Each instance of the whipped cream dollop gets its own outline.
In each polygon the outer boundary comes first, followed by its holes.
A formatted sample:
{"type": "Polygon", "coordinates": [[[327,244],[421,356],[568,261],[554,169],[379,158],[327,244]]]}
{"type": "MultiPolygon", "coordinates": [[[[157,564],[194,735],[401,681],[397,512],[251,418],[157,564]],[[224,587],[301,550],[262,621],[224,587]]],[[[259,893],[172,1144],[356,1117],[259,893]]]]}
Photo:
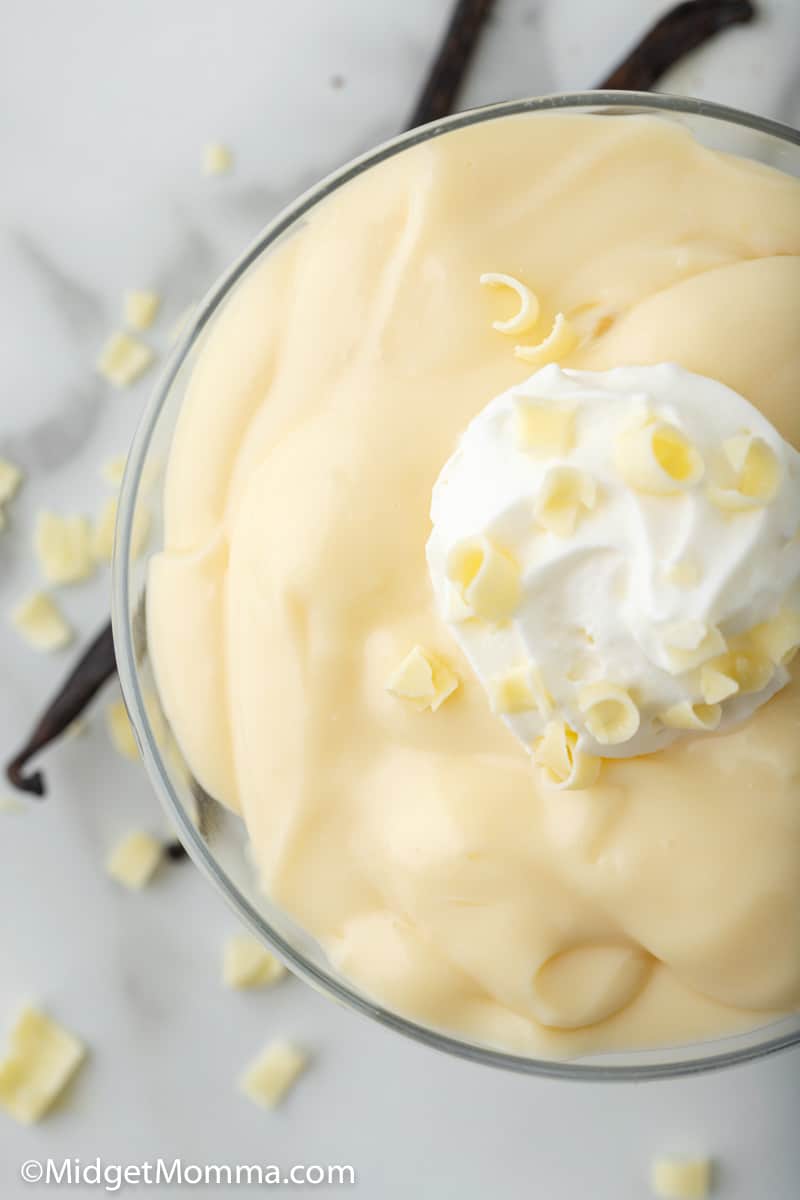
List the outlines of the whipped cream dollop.
{"type": "Polygon", "coordinates": [[[714,732],[742,722],[788,681],[787,664],[800,640],[800,456],[748,400],[715,380],[666,364],[592,373],[547,366],[491,401],[469,425],[433,489],[427,559],[440,617],[447,623],[487,693],[490,705],[559,786],[580,787],[594,781],[601,758],[650,754],[683,735],[714,732]]]}

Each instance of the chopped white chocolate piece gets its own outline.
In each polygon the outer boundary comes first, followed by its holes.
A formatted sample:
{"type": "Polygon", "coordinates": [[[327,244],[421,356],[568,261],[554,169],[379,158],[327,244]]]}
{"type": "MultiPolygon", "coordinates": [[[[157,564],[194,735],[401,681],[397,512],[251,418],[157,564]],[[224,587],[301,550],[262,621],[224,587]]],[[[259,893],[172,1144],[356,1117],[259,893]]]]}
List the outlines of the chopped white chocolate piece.
{"type": "Polygon", "coordinates": [[[535,742],[533,752],[534,762],[541,767],[547,780],[560,789],[577,790],[589,787],[598,779],[602,759],[586,754],[577,748],[577,734],[561,720],[554,720],[546,726],[543,736],[535,742]]]}
{"type": "Polygon", "coordinates": [[[543,681],[540,671],[532,662],[513,669],[501,676],[496,676],[487,681],[491,708],[494,713],[499,715],[512,714],[528,711],[535,711],[545,718],[549,718],[553,713],[554,702],[543,681]]]}
{"type": "Polygon", "coordinates": [[[517,446],[521,449],[543,455],[565,455],[572,449],[574,439],[575,405],[520,395],[514,398],[513,432],[517,446]]]}
{"type": "Polygon", "coordinates": [[[44,510],[38,516],[35,533],[35,548],[44,577],[51,584],[64,584],[83,581],[91,575],[94,569],[91,551],[91,529],[87,518],[78,515],[63,517],[44,510]]]}
{"type": "Polygon", "coordinates": [[[597,502],[597,485],[593,477],[586,472],[573,467],[555,467],[547,472],[534,502],[534,517],[541,527],[559,537],[568,538],[574,533],[579,519],[584,513],[594,509],[597,502]]]}
{"type": "Polygon", "coordinates": [[[20,487],[23,479],[23,473],[16,465],[7,460],[0,458],[0,505],[4,505],[13,499],[20,487]]]}
{"type": "Polygon", "coordinates": [[[236,934],[231,936],[225,944],[223,962],[223,981],[226,986],[233,989],[242,989],[270,985],[277,982],[287,974],[287,969],[275,956],[254,938],[246,934],[236,934]]]}
{"type": "Polygon", "coordinates": [[[637,706],[627,690],[612,683],[601,681],[584,686],[578,694],[578,706],[584,717],[586,727],[595,740],[604,745],[615,745],[624,743],[637,733],[640,723],[640,714],[637,706]]]}
{"type": "Polygon", "coordinates": [[[45,593],[35,593],[20,604],[12,614],[12,623],[17,630],[34,649],[47,652],[57,650],[66,646],[73,640],[74,632],[51,597],[45,593]]]}
{"type": "Polygon", "coordinates": [[[106,482],[114,486],[119,486],[122,481],[128,456],[120,455],[107,460],[102,466],[101,473],[106,482]]]}
{"type": "Polygon", "coordinates": [[[0,1105],[14,1118],[21,1123],[30,1124],[40,1120],[50,1108],[72,1078],[86,1055],[86,1047],[81,1041],[51,1019],[32,1007],[26,1007],[21,1013],[11,1031],[9,1053],[0,1063],[0,1105]]]}
{"type": "Polygon", "coordinates": [[[772,448],[762,439],[747,433],[742,433],[724,441],[722,448],[722,453],[708,490],[709,499],[720,508],[732,512],[741,512],[764,506],[774,498],[782,478],[781,464],[772,448]]]}
{"type": "Polygon", "coordinates": [[[446,621],[459,622],[471,619],[474,615],[457,585],[450,583],[446,595],[443,616],[446,621]]]}
{"type": "Polygon", "coordinates": [[[113,745],[122,756],[134,761],[139,759],[139,750],[125,705],[122,700],[116,700],[109,705],[106,711],[107,724],[113,745]]]}
{"type": "Polygon", "coordinates": [[[754,627],[750,632],[750,639],[757,650],[768,658],[775,665],[787,665],[793,658],[800,646],[800,613],[789,609],[783,609],[773,618],[754,627]]]}
{"type": "Polygon", "coordinates": [[[533,346],[517,345],[514,352],[517,357],[538,368],[560,360],[569,354],[578,344],[578,335],[563,313],[557,313],[551,332],[543,341],[533,346]]]}
{"type": "Polygon", "coordinates": [[[526,285],[514,277],[500,273],[485,273],[480,276],[480,284],[493,287],[505,287],[515,292],[519,300],[519,311],[507,320],[494,320],[493,327],[496,331],[506,334],[517,334],[527,332],[538,322],[540,307],[538,299],[534,292],[526,285]]]}
{"type": "Polygon", "coordinates": [[[7,795],[0,795],[0,812],[9,813],[18,813],[24,811],[25,807],[15,796],[7,795]]]}
{"type": "Polygon", "coordinates": [[[147,370],[154,360],[154,354],[150,347],[124,332],[115,332],[107,341],[96,363],[96,369],[105,378],[115,386],[120,388],[130,386],[147,370]]]}
{"type": "Polygon", "coordinates": [[[666,570],[664,575],[665,581],[677,587],[687,589],[697,586],[700,581],[701,575],[699,568],[695,563],[689,560],[679,560],[666,570]]]}
{"type": "Polygon", "coordinates": [[[735,680],[741,693],[748,694],[760,691],[767,686],[773,676],[775,664],[750,635],[744,634],[731,640],[727,653],[713,660],[710,665],[723,674],[735,680]]]}
{"type": "Polygon", "coordinates": [[[691,1159],[685,1158],[664,1157],[654,1160],[651,1170],[651,1184],[654,1195],[665,1200],[703,1200],[710,1195],[713,1165],[711,1160],[706,1158],[691,1159]]]}
{"type": "Polygon", "coordinates": [[[717,729],[721,719],[722,711],[719,704],[696,704],[686,700],[672,706],[661,714],[659,718],[663,724],[669,728],[690,731],[694,730],[708,732],[717,729]]]}
{"type": "Polygon", "coordinates": [[[698,667],[726,650],[726,641],[717,626],[709,626],[700,621],[688,620],[673,625],[663,631],[662,639],[666,661],[666,669],[672,674],[680,674],[698,667]]]}
{"type": "Polygon", "coordinates": [[[703,458],[687,437],[677,427],[658,419],[649,419],[646,423],[626,430],[617,437],[614,455],[615,468],[625,483],[636,491],[656,495],[672,495],[691,488],[703,477],[705,470],[703,458]]]}
{"type": "Polygon", "coordinates": [[[229,148],[224,144],[217,142],[213,142],[206,145],[203,152],[203,170],[208,175],[220,175],[230,171],[233,164],[233,157],[229,148]]]}
{"type": "Polygon", "coordinates": [[[395,696],[412,702],[419,711],[429,710],[434,713],[457,688],[459,683],[458,677],[442,659],[416,644],[386,683],[386,689],[395,696]]]}
{"type": "Polygon", "coordinates": [[[307,1065],[307,1055],[288,1042],[276,1041],[269,1045],[250,1065],[241,1076],[239,1083],[240,1088],[244,1094],[260,1107],[276,1108],[307,1065]]]}
{"type": "Polygon", "coordinates": [[[482,535],[476,538],[467,539],[455,545],[448,556],[446,571],[448,577],[459,589],[462,597],[473,616],[492,622],[499,622],[511,616],[517,606],[521,592],[520,570],[518,564],[509,552],[493,543],[488,537],[482,535]]]}
{"type": "Polygon", "coordinates": [[[152,325],[160,305],[160,296],[153,290],[132,290],[125,293],[124,301],[124,312],[126,325],[137,331],[142,331],[147,329],[152,325]]]}
{"type": "Polygon", "coordinates": [[[162,843],[146,831],[131,831],[114,848],[108,858],[106,865],[107,874],[127,888],[137,890],[143,888],[151,879],[163,858],[164,850],[162,843]]]}
{"type": "Polygon", "coordinates": [[[716,705],[736,694],[740,689],[740,685],[736,679],[726,674],[711,663],[706,663],[701,667],[700,686],[704,701],[707,705],[716,705]]]}

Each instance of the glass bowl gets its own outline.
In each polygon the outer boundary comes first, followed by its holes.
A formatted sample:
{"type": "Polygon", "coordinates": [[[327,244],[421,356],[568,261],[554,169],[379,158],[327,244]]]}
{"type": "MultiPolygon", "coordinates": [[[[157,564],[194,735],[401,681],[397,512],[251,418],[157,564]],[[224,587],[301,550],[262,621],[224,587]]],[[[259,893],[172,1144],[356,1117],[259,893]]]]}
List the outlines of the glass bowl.
{"type": "MultiPolygon", "coordinates": [[[[519,1071],[574,1080],[616,1080],[679,1076],[751,1060],[800,1043],[800,1014],[733,1036],[683,1046],[599,1054],[571,1061],[547,1061],[510,1054],[426,1027],[374,1003],[334,969],[315,940],[259,890],[249,856],[243,822],[212,797],[199,791],[174,745],[165,745],[163,716],[158,712],[144,617],[148,561],[131,556],[132,533],[138,505],[158,509],[159,476],[163,471],[184,392],[200,344],[229,296],[256,261],[296,228],[314,207],[346,182],[411,146],[459,128],[513,114],[566,110],[595,114],[599,120],[647,112],[686,126],[700,142],[717,149],[760,160],[796,176],[800,175],[800,132],[736,110],[689,99],[627,92],[589,92],[509,102],[463,113],[399,136],[332,173],[277,216],[207,295],[164,370],[134,438],[122,486],[114,564],[113,625],[120,681],[147,772],[194,862],[212,881],[252,933],[274,950],[299,977],[328,996],[418,1041],[474,1061],[519,1071]]],[[[152,544],[158,545],[158,511],[152,544]]]]}

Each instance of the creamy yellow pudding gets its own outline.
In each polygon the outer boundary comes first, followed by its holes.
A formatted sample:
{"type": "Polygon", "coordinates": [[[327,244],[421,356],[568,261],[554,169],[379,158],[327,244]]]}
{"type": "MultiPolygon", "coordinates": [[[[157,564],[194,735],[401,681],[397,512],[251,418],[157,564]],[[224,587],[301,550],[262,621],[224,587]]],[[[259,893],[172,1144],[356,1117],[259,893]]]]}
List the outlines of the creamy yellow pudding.
{"type": "Polygon", "coordinates": [[[541,342],[560,313],[574,335],[553,348],[559,369],[593,372],[669,363],[740,393],[792,447],[800,447],[800,183],[774,171],[710,151],[660,118],[558,115],[507,116],[450,133],[387,160],[338,190],[248,275],[220,314],[197,360],[178,422],[166,479],[164,548],[151,562],[147,604],[150,646],[163,707],[194,774],[206,790],[243,815],[265,891],[317,937],[338,969],[386,1006],[444,1030],[526,1054],[562,1057],[605,1049],[690,1041],[761,1024],[800,1005],[800,684],[788,678],[744,720],[714,734],[684,727],[679,738],[648,753],[606,759],[587,787],[560,788],[502,719],[437,602],[426,562],[432,490],[466,427],[497,396],[523,384],[542,362],[514,356],[514,344],[541,342]],[[511,290],[480,285],[486,273],[503,273],[530,286],[541,308],[537,324],[512,336],[496,328],[520,307],[511,290]],[[432,661],[441,703],[413,703],[424,669],[432,661]]]}

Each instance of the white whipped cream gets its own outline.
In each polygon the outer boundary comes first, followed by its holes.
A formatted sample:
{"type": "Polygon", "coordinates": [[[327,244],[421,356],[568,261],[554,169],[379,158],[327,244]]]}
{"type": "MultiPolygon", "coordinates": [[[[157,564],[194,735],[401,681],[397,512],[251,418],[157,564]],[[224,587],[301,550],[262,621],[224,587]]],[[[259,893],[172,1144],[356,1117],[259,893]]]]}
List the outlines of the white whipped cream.
{"type": "Polygon", "coordinates": [[[501,718],[528,749],[562,722],[579,751],[597,757],[626,757],[655,751],[683,735],[724,729],[746,719],[789,680],[785,664],[800,638],[800,456],[747,400],[722,384],[669,364],[592,373],[547,366],[494,400],[470,423],[433,489],[427,560],[438,607],[501,718]]]}

